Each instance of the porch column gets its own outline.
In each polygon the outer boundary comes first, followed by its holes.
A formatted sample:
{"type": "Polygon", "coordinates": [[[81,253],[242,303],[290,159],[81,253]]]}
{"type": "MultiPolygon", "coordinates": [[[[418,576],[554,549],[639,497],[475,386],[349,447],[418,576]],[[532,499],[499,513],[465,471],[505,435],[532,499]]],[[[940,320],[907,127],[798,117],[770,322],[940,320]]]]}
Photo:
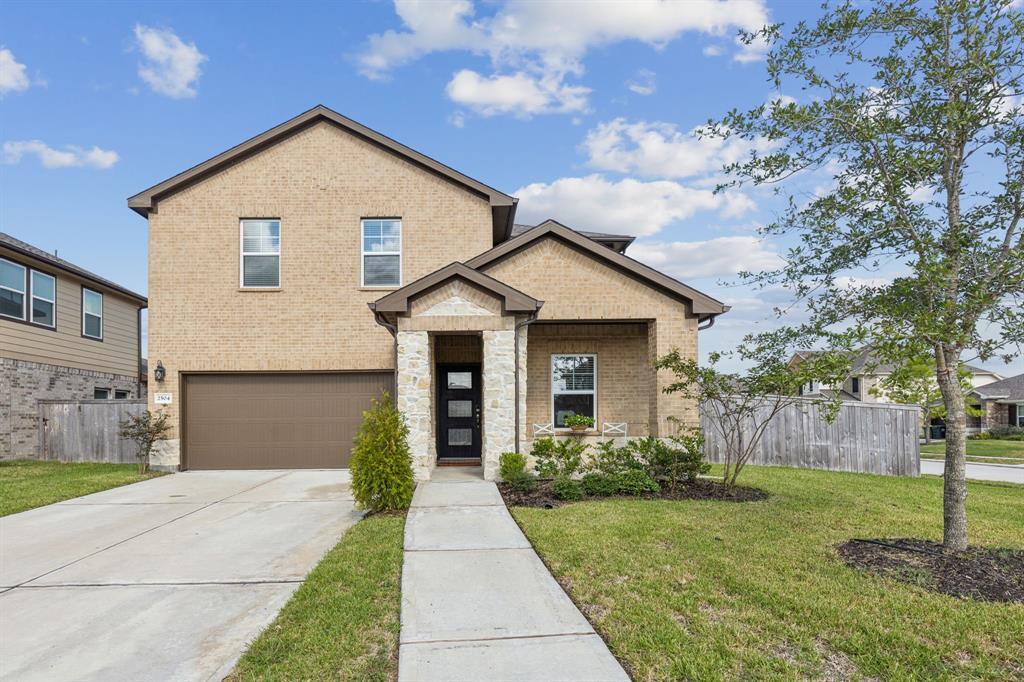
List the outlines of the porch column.
{"type": "Polygon", "coordinates": [[[432,363],[429,334],[425,331],[399,331],[396,340],[398,350],[396,388],[396,405],[404,415],[409,428],[408,443],[412,454],[413,472],[416,480],[429,480],[436,461],[431,404],[432,382],[432,363]]]}
{"type": "Polygon", "coordinates": [[[687,427],[699,427],[699,415],[695,401],[686,398],[680,393],[665,394],[663,389],[674,381],[674,375],[666,370],[653,370],[653,364],[656,359],[667,354],[674,348],[678,348],[683,357],[697,359],[697,341],[696,318],[686,318],[681,321],[652,321],[648,323],[648,349],[651,366],[650,425],[650,435],[661,437],[672,435],[679,431],[680,426],[687,427]],[[681,424],[672,421],[679,420],[681,424]]]}
{"type": "Polygon", "coordinates": [[[511,330],[483,331],[483,442],[482,455],[485,480],[493,480],[498,476],[500,454],[515,450],[515,440],[515,331],[511,330]]]}
{"type": "Polygon", "coordinates": [[[528,369],[527,354],[528,326],[523,326],[518,331],[518,356],[517,361],[519,392],[519,409],[518,413],[519,423],[515,426],[519,430],[520,440],[520,452],[525,454],[528,450],[528,442],[532,437],[532,431],[527,419],[527,373],[528,369]]]}

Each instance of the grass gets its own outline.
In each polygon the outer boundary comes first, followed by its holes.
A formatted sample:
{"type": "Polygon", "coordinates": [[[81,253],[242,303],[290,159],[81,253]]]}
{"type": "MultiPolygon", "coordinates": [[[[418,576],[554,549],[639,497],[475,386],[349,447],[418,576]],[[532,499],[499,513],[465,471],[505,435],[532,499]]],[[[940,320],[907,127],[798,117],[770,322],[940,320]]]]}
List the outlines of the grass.
{"type": "Polygon", "coordinates": [[[245,680],[353,680],[382,681],[396,679],[400,604],[400,581],[403,552],[404,515],[376,515],[365,518],[347,531],[341,540],[321,561],[267,629],[253,642],[228,679],[234,682],[245,680]]]}
{"type": "MultiPolygon", "coordinates": [[[[981,463],[1024,464],[1024,441],[1014,441],[990,439],[984,440],[968,440],[967,441],[967,461],[981,463]]],[[[945,445],[943,441],[921,445],[921,457],[927,459],[943,459],[945,445]]]]}
{"type": "MultiPolygon", "coordinates": [[[[513,514],[549,567],[637,680],[796,679],[1020,679],[1024,674],[1024,606],[962,601],[853,570],[838,561],[834,546],[851,538],[906,537],[942,539],[942,480],[930,477],[913,479],[749,466],[740,482],[768,489],[772,496],[763,502],[609,500],[578,503],[554,509],[514,508],[513,514]]],[[[971,544],[1024,548],[1024,485],[970,482],[968,500],[971,544]]]]}
{"type": "Polygon", "coordinates": [[[84,495],[148,479],[163,474],[157,471],[139,475],[136,464],[75,463],[29,460],[0,461],[0,517],[84,495]]]}

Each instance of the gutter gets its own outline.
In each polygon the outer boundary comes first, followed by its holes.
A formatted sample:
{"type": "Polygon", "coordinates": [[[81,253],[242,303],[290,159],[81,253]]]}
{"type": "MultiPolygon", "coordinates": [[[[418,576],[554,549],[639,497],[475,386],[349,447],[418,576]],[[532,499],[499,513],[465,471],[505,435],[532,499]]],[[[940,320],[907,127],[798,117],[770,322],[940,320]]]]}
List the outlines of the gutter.
{"type": "Polygon", "coordinates": [[[520,408],[519,353],[520,346],[519,341],[519,330],[526,327],[537,319],[540,308],[543,304],[543,301],[538,301],[537,309],[523,320],[515,324],[514,329],[514,411],[515,437],[515,452],[519,453],[521,442],[520,408]]]}

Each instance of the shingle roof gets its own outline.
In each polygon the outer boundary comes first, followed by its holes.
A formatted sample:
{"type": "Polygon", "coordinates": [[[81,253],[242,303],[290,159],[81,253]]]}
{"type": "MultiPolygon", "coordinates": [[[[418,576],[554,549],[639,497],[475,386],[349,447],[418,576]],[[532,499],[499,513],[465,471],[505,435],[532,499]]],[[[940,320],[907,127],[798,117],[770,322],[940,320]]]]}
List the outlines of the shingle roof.
{"type": "Polygon", "coordinates": [[[145,306],[148,302],[146,297],[76,265],[8,234],[0,232],[0,244],[16,252],[47,264],[51,266],[75,275],[123,294],[140,302],[145,306]]]}
{"type": "Polygon", "coordinates": [[[1024,401],[1024,374],[1020,374],[1015,376],[974,388],[972,393],[986,399],[991,398],[1024,401]]]}
{"type": "MultiPolygon", "coordinates": [[[[635,240],[635,236],[596,232],[580,230],[575,231],[620,253],[625,253],[627,247],[635,240]]],[[[513,225],[510,238],[513,238],[539,226],[517,223],[513,225]]]]}
{"type": "MultiPolygon", "coordinates": [[[[851,351],[852,360],[851,367],[851,375],[866,374],[878,375],[891,374],[897,366],[893,363],[882,361],[873,352],[870,345],[851,351]]],[[[965,368],[973,374],[986,374],[999,377],[998,373],[976,366],[964,364],[965,368]]],[[[793,359],[804,359],[818,354],[822,351],[804,350],[796,350],[793,359]]]]}

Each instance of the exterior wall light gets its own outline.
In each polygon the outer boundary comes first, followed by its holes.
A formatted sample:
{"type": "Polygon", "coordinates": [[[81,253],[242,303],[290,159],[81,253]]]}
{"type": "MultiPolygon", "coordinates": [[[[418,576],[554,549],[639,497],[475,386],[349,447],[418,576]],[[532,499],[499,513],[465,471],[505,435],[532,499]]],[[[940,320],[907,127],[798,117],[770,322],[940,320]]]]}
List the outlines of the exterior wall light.
{"type": "Polygon", "coordinates": [[[158,360],[157,364],[154,370],[154,377],[157,382],[163,382],[166,375],[166,371],[161,361],[158,360]]]}

